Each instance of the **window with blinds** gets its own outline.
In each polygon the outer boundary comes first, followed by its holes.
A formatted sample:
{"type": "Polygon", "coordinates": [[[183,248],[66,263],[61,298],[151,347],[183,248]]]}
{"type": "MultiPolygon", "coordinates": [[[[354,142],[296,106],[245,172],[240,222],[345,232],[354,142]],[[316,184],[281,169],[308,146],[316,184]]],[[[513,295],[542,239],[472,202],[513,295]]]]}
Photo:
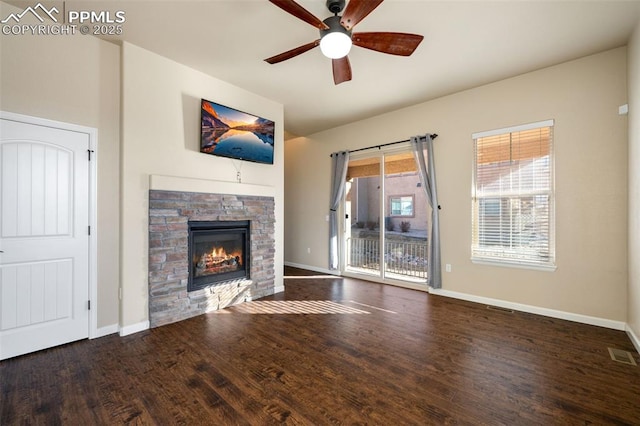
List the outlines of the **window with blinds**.
{"type": "Polygon", "coordinates": [[[485,261],[536,267],[555,267],[553,152],[553,119],[548,121],[492,131],[473,134],[474,150],[472,248],[472,261],[485,261]]]}

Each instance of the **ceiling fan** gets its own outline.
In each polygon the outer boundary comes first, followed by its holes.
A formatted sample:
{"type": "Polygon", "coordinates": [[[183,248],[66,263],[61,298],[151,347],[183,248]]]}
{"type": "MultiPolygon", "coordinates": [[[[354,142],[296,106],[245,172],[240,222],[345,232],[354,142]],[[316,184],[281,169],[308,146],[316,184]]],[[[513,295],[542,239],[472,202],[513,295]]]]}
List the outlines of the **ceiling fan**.
{"type": "Polygon", "coordinates": [[[351,80],[352,76],[351,68],[348,56],[352,44],[357,46],[384,53],[402,56],[410,56],[423,39],[422,35],[392,32],[361,32],[352,33],[353,28],[377,7],[381,4],[383,0],[350,0],[345,8],[345,0],[326,0],[326,6],[334,16],[321,20],[305,9],[293,0],[268,0],[272,3],[292,15],[314,26],[320,30],[320,38],[314,41],[266,59],[268,63],[275,64],[292,58],[319,46],[323,54],[332,59],[334,83],[338,84],[351,80]],[[342,17],[337,15],[344,9],[342,17]]]}

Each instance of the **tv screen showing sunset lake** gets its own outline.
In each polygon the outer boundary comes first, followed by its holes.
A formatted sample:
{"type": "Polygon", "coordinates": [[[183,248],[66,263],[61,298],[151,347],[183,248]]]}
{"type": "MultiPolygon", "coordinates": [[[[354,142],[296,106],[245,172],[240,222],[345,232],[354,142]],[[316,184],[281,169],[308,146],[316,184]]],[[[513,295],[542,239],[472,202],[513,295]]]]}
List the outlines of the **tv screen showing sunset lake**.
{"type": "Polygon", "coordinates": [[[274,146],[274,122],[269,120],[252,115],[209,101],[201,99],[201,144],[200,151],[209,154],[260,163],[273,164],[274,146]]]}

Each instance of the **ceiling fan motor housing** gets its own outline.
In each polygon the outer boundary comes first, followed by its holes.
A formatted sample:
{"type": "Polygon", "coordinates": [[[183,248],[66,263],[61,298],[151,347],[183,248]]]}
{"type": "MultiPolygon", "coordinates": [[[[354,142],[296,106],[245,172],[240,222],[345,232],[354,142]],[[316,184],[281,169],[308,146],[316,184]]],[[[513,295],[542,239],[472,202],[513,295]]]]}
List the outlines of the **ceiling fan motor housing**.
{"type": "Polygon", "coordinates": [[[337,16],[334,16],[327,18],[323,21],[329,28],[325,30],[320,30],[320,34],[321,38],[330,33],[336,32],[345,33],[350,39],[351,37],[352,31],[348,30],[341,25],[341,17],[337,16]]]}
{"type": "Polygon", "coordinates": [[[327,0],[326,3],[327,8],[328,8],[331,13],[336,14],[340,13],[343,9],[345,5],[345,0],[327,0]]]}

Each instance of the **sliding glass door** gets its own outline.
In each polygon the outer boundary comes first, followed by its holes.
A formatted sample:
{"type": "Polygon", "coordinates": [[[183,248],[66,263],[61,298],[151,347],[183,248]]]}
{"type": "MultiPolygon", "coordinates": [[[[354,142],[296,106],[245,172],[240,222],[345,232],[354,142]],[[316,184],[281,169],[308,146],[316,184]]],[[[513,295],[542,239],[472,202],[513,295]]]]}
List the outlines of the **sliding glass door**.
{"type": "Polygon", "coordinates": [[[347,182],[345,192],[345,199],[346,223],[345,227],[346,239],[346,250],[342,251],[346,254],[346,270],[357,273],[381,277],[380,258],[380,199],[379,195],[382,183],[381,177],[381,157],[371,157],[350,161],[347,176],[347,182]]]}
{"type": "Polygon", "coordinates": [[[421,186],[412,153],[408,151],[400,151],[353,158],[349,164],[345,197],[346,220],[345,225],[345,272],[366,275],[388,280],[397,280],[424,283],[426,278],[428,252],[427,245],[429,206],[421,186]]]}

